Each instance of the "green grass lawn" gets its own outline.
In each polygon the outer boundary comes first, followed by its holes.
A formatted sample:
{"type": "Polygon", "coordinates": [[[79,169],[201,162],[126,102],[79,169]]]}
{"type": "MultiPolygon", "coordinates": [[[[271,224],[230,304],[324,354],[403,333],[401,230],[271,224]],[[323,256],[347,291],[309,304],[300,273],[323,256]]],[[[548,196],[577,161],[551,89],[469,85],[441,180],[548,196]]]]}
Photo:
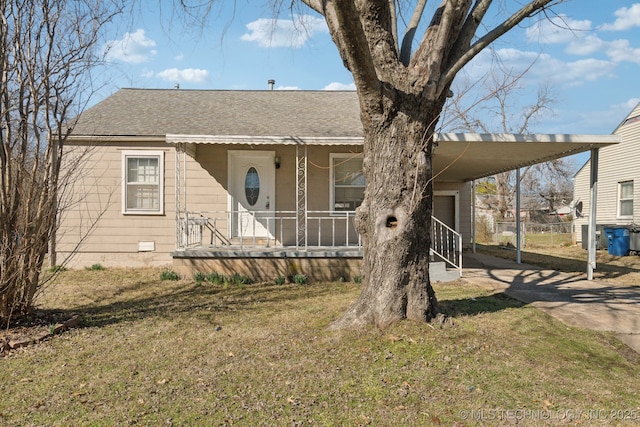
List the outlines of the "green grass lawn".
{"type": "Polygon", "coordinates": [[[512,425],[637,425],[640,419],[640,356],[608,334],[568,327],[536,309],[462,281],[435,286],[442,310],[454,320],[454,326],[438,326],[404,321],[386,331],[327,331],[327,326],[342,313],[359,292],[359,286],[352,283],[283,284],[215,285],[188,280],[159,281],[160,270],[134,270],[68,271],[61,274],[40,301],[44,310],[55,310],[63,317],[77,312],[82,318],[81,326],[43,343],[13,352],[0,359],[0,426],[206,425],[281,426],[355,426],[512,425]],[[610,421],[613,416],[626,419],[610,421]]]}
{"type": "Polygon", "coordinates": [[[525,247],[548,247],[567,246],[572,243],[572,235],[569,233],[527,233],[524,237],[525,247]]]}

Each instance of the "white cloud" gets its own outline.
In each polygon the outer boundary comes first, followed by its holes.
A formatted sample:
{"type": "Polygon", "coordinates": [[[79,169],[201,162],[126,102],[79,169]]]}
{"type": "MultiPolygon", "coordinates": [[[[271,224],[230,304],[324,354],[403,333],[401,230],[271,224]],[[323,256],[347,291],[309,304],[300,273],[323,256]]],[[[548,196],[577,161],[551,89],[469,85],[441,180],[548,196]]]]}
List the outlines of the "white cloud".
{"type": "Polygon", "coordinates": [[[279,86],[274,90],[302,90],[297,86],[279,86]]]}
{"type": "Polygon", "coordinates": [[[356,87],[354,83],[344,84],[345,83],[336,82],[332,82],[323,88],[323,90],[330,91],[349,91],[356,90],[356,87]]]}
{"type": "Polygon", "coordinates": [[[499,49],[493,55],[489,52],[481,52],[464,70],[472,81],[479,81],[492,72],[503,73],[506,69],[514,76],[524,73],[523,81],[548,82],[554,85],[578,86],[587,81],[592,81],[602,77],[612,75],[616,65],[613,61],[600,60],[591,58],[567,62],[555,58],[548,54],[544,54],[528,51],[522,51],[515,49],[499,49]],[[496,60],[500,63],[499,71],[495,64],[496,60]]]}
{"type": "Polygon", "coordinates": [[[565,15],[559,15],[551,19],[545,19],[538,21],[526,30],[526,36],[531,41],[552,44],[567,43],[581,37],[585,31],[591,31],[592,27],[591,21],[587,20],[575,20],[565,15]]]}
{"type": "MultiPolygon", "coordinates": [[[[566,44],[565,52],[572,55],[589,56],[600,54],[604,55],[615,63],[626,62],[640,63],[640,49],[632,47],[629,40],[623,39],[608,41],[601,39],[591,29],[591,22],[586,20],[582,21],[573,20],[563,14],[550,20],[543,20],[527,30],[527,36],[529,40],[537,40],[543,43],[552,44],[566,44]]],[[[640,3],[633,6],[628,10],[637,10],[637,21],[636,25],[640,25],[640,3]]],[[[628,11],[625,7],[616,12],[617,15],[622,10],[628,11]]],[[[622,28],[621,24],[617,27],[622,28]]]]}
{"type": "Polygon", "coordinates": [[[601,51],[606,50],[606,42],[594,35],[588,35],[582,38],[572,40],[564,51],[570,54],[587,56],[601,51]]]}
{"type": "Polygon", "coordinates": [[[241,36],[241,40],[258,43],[262,47],[300,47],[306,43],[314,34],[328,32],[325,20],[308,15],[301,15],[292,20],[276,19],[259,19],[248,24],[246,26],[249,31],[241,36]]]}
{"type": "Polygon", "coordinates": [[[180,61],[184,60],[184,54],[182,53],[179,54],[174,57],[174,58],[176,61],[180,61]]]}
{"type": "Polygon", "coordinates": [[[640,27],[640,3],[637,3],[628,8],[623,7],[615,11],[614,14],[617,18],[612,24],[605,24],[599,27],[599,29],[609,31],[619,31],[628,30],[634,27],[640,27]]]}
{"type": "Polygon", "coordinates": [[[640,63],[640,48],[631,47],[629,41],[625,39],[619,39],[621,40],[616,40],[609,43],[608,44],[606,51],[607,56],[611,58],[615,62],[631,62],[640,63]]]}
{"type": "Polygon", "coordinates": [[[155,50],[156,42],[145,35],[145,29],[138,29],[132,33],[127,32],[121,39],[109,41],[105,44],[105,49],[108,59],[113,60],[118,60],[129,63],[141,63],[147,61],[158,52],[155,50]]]}
{"type": "Polygon", "coordinates": [[[202,69],[196,69],[190,68],[184,69],[170,68],[172,69],[167,69],[156,74],[155,76],[167,81],[178,82],[200,83],[205,82],[209,80],[209,71],[202,69]]]}
{"type": "Polygon", "coordinates": [[[628,62],[640,63],[640,48],[635,48],[631,46],[629,40],[625,39],[620,39],[612,41],[605,41],[596,36],[588,36],[578,40],[574,41],[569,44],[565,51],[570,54],[585,56],[601,53],[605,55],[615,63],[628,62]]]}

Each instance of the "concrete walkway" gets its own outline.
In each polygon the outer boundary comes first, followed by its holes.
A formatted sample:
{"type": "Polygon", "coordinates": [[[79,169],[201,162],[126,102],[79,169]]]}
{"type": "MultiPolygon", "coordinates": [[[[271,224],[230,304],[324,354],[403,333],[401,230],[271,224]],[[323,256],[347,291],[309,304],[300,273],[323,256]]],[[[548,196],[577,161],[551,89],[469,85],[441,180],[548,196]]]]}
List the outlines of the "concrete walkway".
{"type": "Polygon", "coordinates": [[[586,280],[586,273],[563,273],[526,264],[518,264],[512,261],[481,254],[465,253],[464,260],[463,279],[497,291],[501,291],[514,298],[538,308],[569,325],[600,331],[610,331],[615,333],[619,339],[640,354],[640,284],[633,286],[619,285],[598,280],[590,281],[586,280]]]}

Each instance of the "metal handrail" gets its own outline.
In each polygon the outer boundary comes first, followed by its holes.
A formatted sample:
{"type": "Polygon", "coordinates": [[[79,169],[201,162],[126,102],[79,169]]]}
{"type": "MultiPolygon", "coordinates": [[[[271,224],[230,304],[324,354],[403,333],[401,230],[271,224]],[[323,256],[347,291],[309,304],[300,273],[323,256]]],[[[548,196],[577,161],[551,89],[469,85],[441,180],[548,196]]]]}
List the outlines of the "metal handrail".
{"type": "Polygon", "coordinates": [[[431,253],[437,256],[450,266],[458,270],[460,277],[462,276],[462,235],[440,220],[435,217],[432,217],[431,253]]]}

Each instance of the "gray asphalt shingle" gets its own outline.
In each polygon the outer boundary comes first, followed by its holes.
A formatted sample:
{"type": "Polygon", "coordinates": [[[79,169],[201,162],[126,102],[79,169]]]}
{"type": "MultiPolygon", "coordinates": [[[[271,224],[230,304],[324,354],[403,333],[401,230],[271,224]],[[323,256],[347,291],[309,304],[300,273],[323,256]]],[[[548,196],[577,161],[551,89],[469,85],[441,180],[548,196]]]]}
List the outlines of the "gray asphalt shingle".
{"type": "Polygon", "coordinates": [[[81,114],[73,133],[76,136],[86,135],[105,136],[156,136],[170,134],[322,137],[362,137],[362,132],[357,95],[352,91],[270,91],[191,90],[177,89],[122,89],[81,114]]]}

